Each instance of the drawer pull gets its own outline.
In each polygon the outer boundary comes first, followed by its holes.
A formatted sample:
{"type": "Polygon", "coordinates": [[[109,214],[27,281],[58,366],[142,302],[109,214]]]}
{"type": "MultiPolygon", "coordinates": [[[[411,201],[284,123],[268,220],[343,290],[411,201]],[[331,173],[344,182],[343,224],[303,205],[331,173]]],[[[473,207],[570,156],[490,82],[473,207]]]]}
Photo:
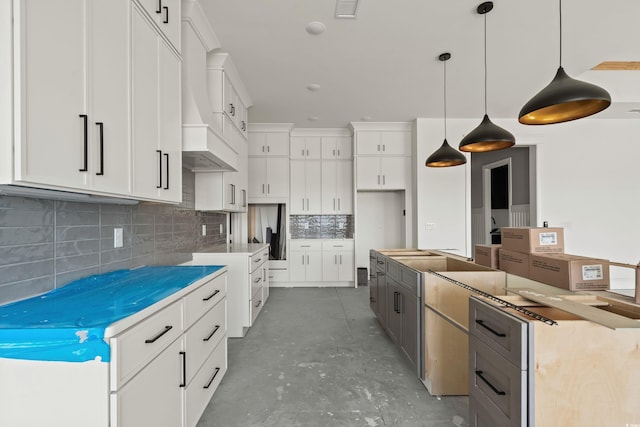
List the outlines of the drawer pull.
{"type": "Polygon", "coordinates": [[[220,368],[216,368],[212,376],[208,382],[203,388],[206,389],[208,389],[211,385],[215,379],[220,370],[220,368]]]}
{"type": "Polygon", "coordinates": [[[263,279],[260,277],[258,278],[255,280],[254,279],[254,283],[257,283],[261,281],[263,279]]]}
{"type": "Polygon", "coordinates": [[[492,333],[499,337],[506,337],[506,334],[504,333],[499,332],[490,327],[485,324],[483,320],[479,319],[476,319],[475,322],[481,326],[488,330],[492,333]]]}
{"type": "Polygon", "coordinates": [[[218,294],[221,291],[217,289],[212,293],[212,294],[207,297],[203,298],[203,301],[208,301],[218,294]]]}
{"type": "Polygon", "coordinates": [[[377,264],[381,265],[384,264],[384,261],[377,261],[377,264]]]}
{"type": "Polygon", "coordinates": [[[385,274],[386,273],[382,272],[379,271],[375,273],[379,276],[384,276],[385,274]]]}
{"type": "Polygon", "coordinates": [[[209,341],[218,330],[219,330],[220,326],[221,325],[216,325],[212,332],[210,333],[208,337],[204,338],[203,337],[203,341],[209,341]]]}
{"type": "Polygon", "coordinates": [[[153,343],[156,341],[171,330],[172,328],[172,326],[170,325],[166,325],[168,326],[165,326],[164,330],[157,334],[157,335],[150,339],[146,339],[145,342],[146,343],[153,343]]]}
{"type": "Polygon", "coordinates": [[[261,261],[261,258],[259,258],[254,261],[256,263],[261,261]]]}
{"type": "Polygon", "coordinates": [[[179,386],[180,388],[186,387],[186,380],[187,376],[186,369],[186,352],[184,351],[180,351],[179,353],[181,357],[182,361],[182,380],[179,386]]]}
{"type": "Polygon", "coordinates": [[[262,304],[262,300],[259,300],[257,304],[254,306],[257,308],[262,304]]]}
{"type": "Polygon", "coordinates": [[[475,371],[475,374],[496,393],[496,394],[501,396],[506,395],[506,392],[502,391],[497,388],[486,379],[483,375],[483,371],[475,371]]]}

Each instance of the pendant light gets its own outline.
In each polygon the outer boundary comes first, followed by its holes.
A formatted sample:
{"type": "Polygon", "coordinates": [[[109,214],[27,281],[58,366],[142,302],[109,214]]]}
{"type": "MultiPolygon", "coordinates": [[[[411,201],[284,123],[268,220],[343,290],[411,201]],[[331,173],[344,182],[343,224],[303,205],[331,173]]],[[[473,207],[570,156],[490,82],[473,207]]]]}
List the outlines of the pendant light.
{"type": "Polygon", "coordinates": [[[519,123],[531,125],[538,125],[560,123],[582,118],[595,114],[607,108],[611,103],[611,97],[606,90],[598,86],[569,77],[565,72],[562,66],[562,0],[559,0],[560,34],[560,64],[554,79],[543,89],[526,103],[519,113],[519,123]]]}
{"type": "Polygon", "coordinates": [[[494,124],[489,118],[487,112],[487,46],[486,14],[493,9],[493,2],[489,1],[479,5],[477,9],[478,14],[484,15],[484,109],[485,113],[483,119],[479,125],[463,138],[459,145],[459,150],[467,152],[485,152],[498,150],[508,148],[515,144],[515,136],[508,131],[494,124]]]}
{"type": "Polygon", "coordinates": [[[444,128],[445,138],[441,147],[428,157],[425,163],[426,167],[445,167],[461,165],[466,163],[466,157],[461,153],[450,146],[447,141],[446,136],[446,61],[451,58],[451,53],[443,53],[439,56],[439,60],[443,62],[444,66],[444,128]]]}

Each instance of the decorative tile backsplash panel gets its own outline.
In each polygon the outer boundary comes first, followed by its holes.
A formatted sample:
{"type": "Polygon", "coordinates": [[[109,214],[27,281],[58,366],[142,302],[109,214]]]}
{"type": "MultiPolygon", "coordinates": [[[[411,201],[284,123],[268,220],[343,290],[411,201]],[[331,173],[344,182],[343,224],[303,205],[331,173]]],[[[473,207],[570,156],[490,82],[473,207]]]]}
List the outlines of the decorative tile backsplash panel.
{"type": "Polygon", "coordinates": [[[183,203],[177,206],[152,203],[141,203],[135,206],[68,202],[16,197],[0,196],[0,304],[36,295],[66,284],[78,278],[119,269],[158,264],[178,264],[190,260],[193,249],[207,245],[224,243],[226,238],[226,213],[194,211],[195,177],[193,173],[185,171],[183,175],[183,203]],[[123,228],[123,248],[114,248],[114,228],[123,228]],[[201,236],[201,226],[207,224],[207,236],[201,236]],[[225,232],[220,234],[220,223],[224,226],[225,232]]]}
{"type": "Polygon", "coordinates": [[[353,238],[353,215],[290,215],[290,235],[292,239],[336,239],[353,238]]]}

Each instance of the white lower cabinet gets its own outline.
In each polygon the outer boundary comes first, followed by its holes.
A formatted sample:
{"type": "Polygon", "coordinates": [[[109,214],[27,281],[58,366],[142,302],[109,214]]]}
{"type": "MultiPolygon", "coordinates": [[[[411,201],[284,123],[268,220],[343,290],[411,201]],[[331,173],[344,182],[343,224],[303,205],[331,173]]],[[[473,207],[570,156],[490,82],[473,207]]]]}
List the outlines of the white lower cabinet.
{"type": "Polygon", "coordinates": [[[230,284],[227,296],[228,306],[227,333],[229,337],[239,338],[243,337],[254,323],[257,316],[266,302],[269,294],[269,246],[265,244],[230,244],[211,247],[207,252],[193,253],[192,265],[226,265],[228,269],[228,275],[230,284]]]}
{"type": "Polygon", "coordinates": [[[324,283],[331,286],[350,285],[354,280],[354,240],[346,239],[342,240],[336,239],[293,239],[290,243],[289,270],[289,282],[314,282],[314,285],[322,286],[324,283]]]}
{"type": "Polygon", "coordinates": [[[322,273],[322,246],[320,240],[291,240],[289,265],[291,282],[320,282],[323,280],[322,273]]]}
{"type": "Polygon", "coordinates": [[[322,245],[323,271],[323,281],[354,281],[354,247],[352,239],[344,241],[324,241],[322,245]]]}

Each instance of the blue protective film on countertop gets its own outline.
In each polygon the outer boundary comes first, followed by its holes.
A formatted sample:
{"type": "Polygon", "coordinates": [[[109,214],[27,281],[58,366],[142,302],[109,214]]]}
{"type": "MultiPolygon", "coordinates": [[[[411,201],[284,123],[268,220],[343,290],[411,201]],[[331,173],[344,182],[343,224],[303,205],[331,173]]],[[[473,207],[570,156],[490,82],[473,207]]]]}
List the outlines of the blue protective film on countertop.
{"type": "Polygon", "coordinates": [[[0,306],[0,357],[18,359],[79,362],[98,360],[105,362],[110,361],[110,348],[104,337],[105,330],[110,324],[138,312],[223,267],[221,266],[154,266],[127,270],[121,270],[80,279],[60,288],[35,297],[0,306]]]}

